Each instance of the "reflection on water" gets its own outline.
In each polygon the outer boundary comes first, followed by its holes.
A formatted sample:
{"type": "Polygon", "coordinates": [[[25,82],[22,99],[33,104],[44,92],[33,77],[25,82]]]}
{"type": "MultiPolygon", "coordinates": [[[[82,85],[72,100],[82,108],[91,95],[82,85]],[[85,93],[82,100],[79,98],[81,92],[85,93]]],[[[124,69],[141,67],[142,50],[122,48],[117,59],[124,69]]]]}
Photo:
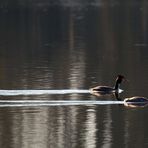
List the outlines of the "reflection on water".
{"type": "Polygon", "coordinates": [[[96,124],[96,112],[95,108],[91,108],[87,110],[86,120],[85,127],[86,131],[84,135],[85,139],[85,146],[83,147],[90,148],[95,148],[96,146],[96,139],[97,141],[96,136],[96,130],[97,132],[96,126],[97,122],[96,124]]]}
{"type": "MultiPolygon", "coordinates": [[[[92,148],[100,146],[101,147],[117,147],[122,142],[122,147],[133,145],[138,135],[144,134],[146,137],[147,133],[145,126],[147,126],[147,123],[144,123],[145,116],[148,110],[127,110],[121,107],[116,105],[112,106],[111,105],[101,106],[90,105],[88,106],[67,106],[43,107],[38,107],[34,108],[30,107],[12,108],[0,108],[0,128],[1,132],[0,136],[1,140],[0,145],[3,146],[8,139],[8,146],[10,143],[12,147],[64,147],[88,147],[92,148]],[[113,115],[111,111],[115,111],[113,115]],[[136,123],[132,123],[133,121],[137,121],[136,123]],[[127,140],[130,138],[132,140],[127,140]]],[[[136,141],[140,144],[144,142],[148,138],[142,138],[141,136],[140,141],[136,141]]]]}
{"type": "Polygon", "coordinates": [[[124,74],[131,82],[125,83],[120,87],[125,91],[120,95],[123,98],[140,95],[141,96],[147,96],[148,54],[148,16],[147,1],[143,0],[139,1],[111,1],[107,2],[95,0],[85,2],[80,0],[74,1],[41,1],[33,2],[25,2],[21,1],[17,6],[17,1],[11,2],[0,1],[0,16],[1,20],[0,27],[0,90],[1,100],[10,101],[11,104],[5,104],[5,107],[0,107],[0,147],[45,148],[43,147],[64,148],[87,147],[91,148],[104,147],[123,148],[127,147],[144,148],[148,148],[148,132],[147,126],[148,122],[147,117],[147,107],[143,108],[129,108],[124,106],[122,101],[120,102],[115,100],[114,96],[94,96],[86,92],[89,88],[99,85],[108,85],[113,86],[115,78],[117,74],[124,74]],[[61,104],[50,106],[47,102],[52,100],[67,101],[79,101],[72,104],[65,105],[61,104]],[[17,101],[30,100],[30,105],[22,103],[13,104],[15,100],[17,101]],[[33,101],[47,101],[44,106],[37,103],[34,108],[33,101]],[[34,90],[35,92],[27,92],[24,90],[34,90]],[[54,94],[49,91],[50,90],[55,90],[54,94]],[[63,89],[65,91],[56,92],[63,89]],[[97,100],[98,104],[93,103],[97,100]],[[4,90],[10,90],[5,93],[4,90]],[[21,89],[21,92],[16,91],[21,89]],[[39,96],[34,94],[40,94],[39,96]]]}
{"type": "Polygon", "coordinates": [[[112,138],[111,125],[112,121],[111,117],[110,106],[108,106],[107,109],[106,117],[104,123],[104,129],[103,136],[104,138],[102,147],[104,148],[111,147],[112,143],[112,138]]]}

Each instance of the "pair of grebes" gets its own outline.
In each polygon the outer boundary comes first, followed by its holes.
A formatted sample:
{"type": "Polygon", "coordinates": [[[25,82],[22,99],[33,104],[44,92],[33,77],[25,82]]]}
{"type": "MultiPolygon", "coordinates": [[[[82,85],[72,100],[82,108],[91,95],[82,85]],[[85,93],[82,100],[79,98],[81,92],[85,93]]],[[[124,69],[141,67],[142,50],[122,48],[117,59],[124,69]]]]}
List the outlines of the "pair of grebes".
{"type": "MultiPolygon", "coordinates": [[[[107,94],[112,94],[112,93],[116,94],[116,98],[119,99],[118,96],[119,91],[121,91],[120,89],[120,85],[123,80],[127,80],[126,79],[123,75],[118,75],[115,82],[115,86],[114,87],[104,86],[98,86],[90,89],[90,92],[93,94],[98,94],[102,95],[107,94]]],[[[138,104],[141,104],[145,103],[143,104],[148,104],[148,98],[140,96],[136,96],[129,98],[125,98],[124,100],[124,104],[129,105],[136,104],[134,105],[138,104]]]]}

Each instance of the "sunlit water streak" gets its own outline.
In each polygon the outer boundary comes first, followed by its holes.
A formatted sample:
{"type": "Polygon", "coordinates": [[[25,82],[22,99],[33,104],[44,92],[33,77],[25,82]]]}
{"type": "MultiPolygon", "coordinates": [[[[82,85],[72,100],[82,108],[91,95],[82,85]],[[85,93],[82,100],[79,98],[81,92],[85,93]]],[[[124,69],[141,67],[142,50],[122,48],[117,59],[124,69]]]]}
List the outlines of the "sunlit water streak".
{"type": "Polygon", "coordinates": [[[124,104],[124,102],[122,101],[103,101],[87,100],[74,100],[76,101],[72,100],[0,100],[0,107],[16,107],[31,106],[33,107],[38,106],[64,106],[79,105],[104,105],[119,104],[124,104]]]}
{"type": "MultiPolygon", "coordinates": [[[[62,89],[60,90],[0,90],[0,96],[10,96],[25,95],[37,95],[50,94],[48,95],[53,94],[71,94],[75,93],[79,94],[84,93],[82,94],[86,93],[90,93],[90,90],[87,90],[83,89],[85,90],[81,89],[83,90],[79,89],[62,89]]],[[[119,88],[118,93],[122,93],[124,91],[120,89],[119,88]]]]}
{"type": "Polygon", "coordinates": [[[3,96],[10,96],[25,95],[36,95],[51,94],[65,94],[80,93],[90,93],[90,91],[88,90],[71,89],[64,89],[60,90],[0,90],[0,95],[3,96]]]}

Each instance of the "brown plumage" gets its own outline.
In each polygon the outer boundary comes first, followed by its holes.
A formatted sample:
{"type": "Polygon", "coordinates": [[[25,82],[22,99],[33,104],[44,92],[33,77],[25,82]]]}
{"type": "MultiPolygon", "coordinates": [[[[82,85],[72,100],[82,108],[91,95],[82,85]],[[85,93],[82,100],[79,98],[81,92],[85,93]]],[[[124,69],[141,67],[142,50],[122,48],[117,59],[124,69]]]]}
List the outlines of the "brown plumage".
{"type": "Polygon", "coordinates": [[[111,93],[118,92],[120,85],[123,79],[125,79],[125,77],[121,75],[118,75],[115,82],[115,86],[114,87],[106,86],[98,86],[90,89],[90,92],[93,93],[97,93],[106,94],[111,93]]]}

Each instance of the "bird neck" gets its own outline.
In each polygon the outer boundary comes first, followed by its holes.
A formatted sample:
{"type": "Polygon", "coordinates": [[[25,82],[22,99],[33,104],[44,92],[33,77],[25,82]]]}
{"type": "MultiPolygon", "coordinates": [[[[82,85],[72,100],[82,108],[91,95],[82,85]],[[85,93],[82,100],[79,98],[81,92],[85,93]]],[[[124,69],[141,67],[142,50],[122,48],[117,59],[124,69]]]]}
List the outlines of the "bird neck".
{"type": "Polygon", "coordinates": [[[120,86],[121,83],[117,80],[115,84],[115,88],[114,86],[115,90],[118,90],[120,86]]]}

